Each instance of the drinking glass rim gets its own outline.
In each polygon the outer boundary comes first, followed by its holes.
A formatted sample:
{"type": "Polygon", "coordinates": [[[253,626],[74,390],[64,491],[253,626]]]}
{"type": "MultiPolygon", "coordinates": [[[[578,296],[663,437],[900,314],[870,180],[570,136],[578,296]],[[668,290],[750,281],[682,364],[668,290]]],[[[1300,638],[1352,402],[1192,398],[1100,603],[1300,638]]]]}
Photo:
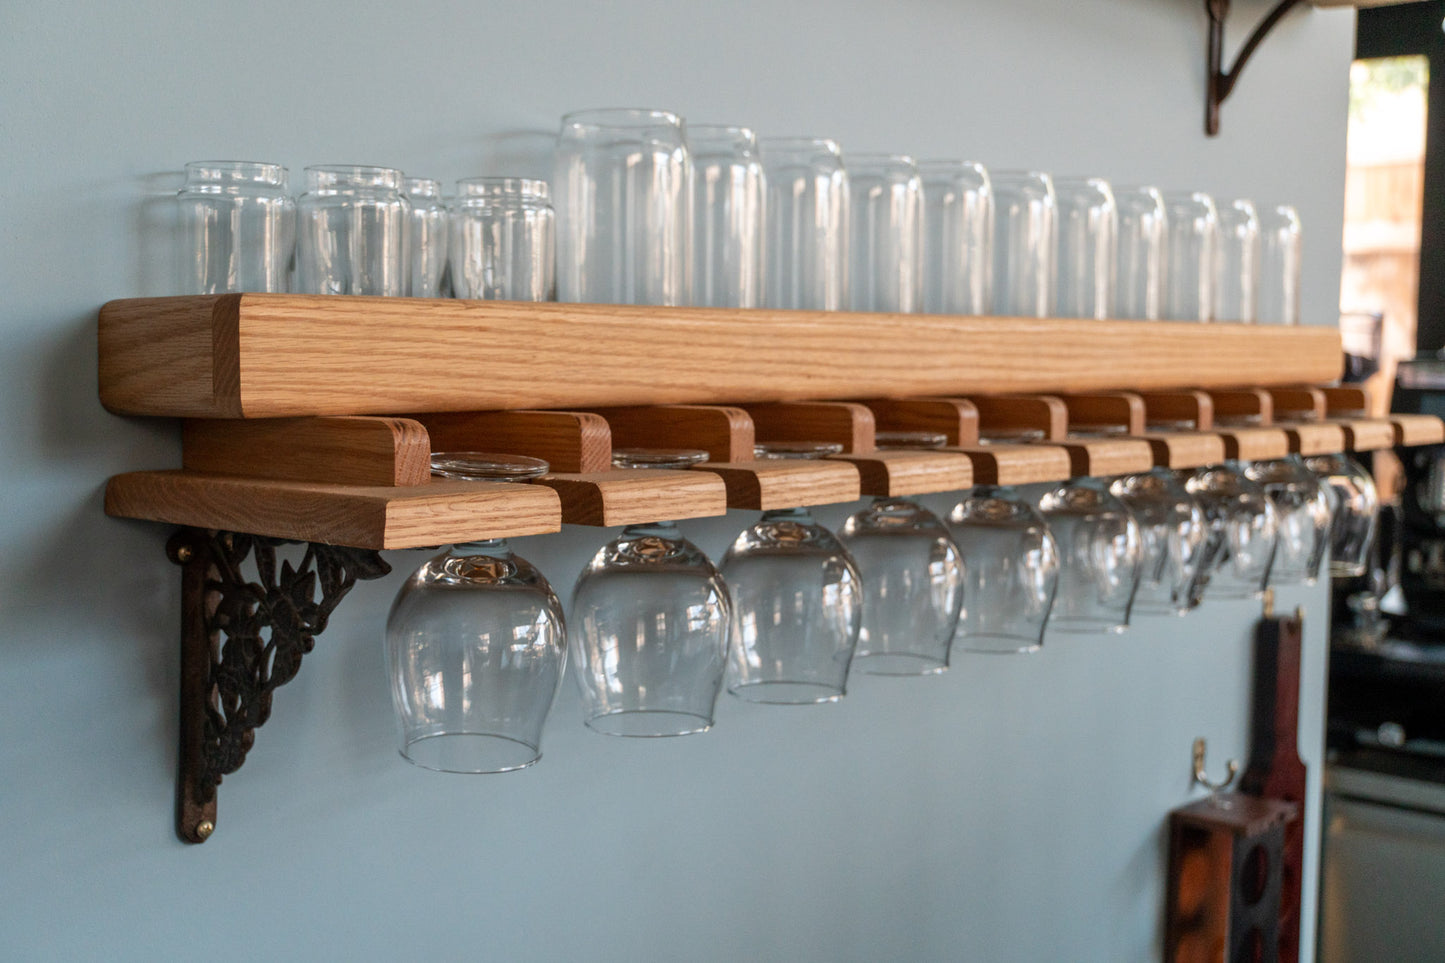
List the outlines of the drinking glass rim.
{"type": "Polygon", "coordinates": [[[744,125],[701,123],[687,123],[688,137],[693,138],[700,133],[713,136],[729,135],[750,140],[755,146],[759,139],[754,128],[744,125]]]}
{"type": "Polygon", "coordinates": [[[603,107],[583,109],[564,114],[561,120],[561,127],[588,127],[602,129],[634,129],[658,126],[683,128],[684,124],[682,116],[676,112],[660,108],[603,107]]]}
{"type": "Polygon", "coordinates": [[[409,195],[428,197],[440,197],[442,192],[442,183],[439,178],[417,177],[407,176],[404,181],[404,191],[409,195]]]}
{"type": "Polygon", "coordinates": [[[760,137],[759,148],[766,154],[768,150],[779,151],[796,152],[804,150],[816,151],[821,150],[842,159],[842,151],[840,143],[832,138],[801,135],[786,135],[774,137],[760,137]]]}
{"type": "Polygon", "coordinates": [[[381,166],[344,164],[307,165],[305,169],[308,191],[321,190],[336,190],[343,187],[378,188],[402,191],[407,177],[401,169],[381,166]]]}
{"type": "Polygon", "coordinates": [[[476,198],[515,196],[546,200],[550,198],[550,183],[543,179],[508,176],[488,176],[464,177],[456,181],[457,193],[456,200],[464,201],[476,198]]]}
{"type": "Polygon", "coordinates": [[[473,451],[438,451],[430,454],[430,472],[440,477],[459,480],[490,482],[503,482],[530,479],[546,474],[550,469],[549,463],[541,459],[518,455],[473,451]]]}
{"type": "Polygon", "coordinates": [[[191,175],[204,176],[206,181],[241,181],[286,188],[289,171],[284,165],[270,162],[231,160],[188,161],[184,166],[188,187],[191,175]]]}

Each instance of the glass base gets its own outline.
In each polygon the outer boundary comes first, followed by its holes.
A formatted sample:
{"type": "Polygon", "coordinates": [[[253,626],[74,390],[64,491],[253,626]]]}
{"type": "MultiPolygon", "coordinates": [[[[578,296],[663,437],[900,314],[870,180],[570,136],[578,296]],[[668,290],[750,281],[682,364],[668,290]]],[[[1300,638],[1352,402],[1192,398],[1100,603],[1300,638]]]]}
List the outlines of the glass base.
{"type": "Polygon", "coordinates": [[[1042,643],[1037,637],[999,634],[972,634],[965,636],[961,636],[956,639],[953,647],[955,651],[964,651],[983,654],[1027,654],[1039,651],[1042,643]]]}
{"type": "Polygon", "coordinates": [[[845,692],[837,686],[814,682],[762,681],[729,686],[728,691],[734,696],[745,701],[761,704],[794,705],[820,704],[839,701],[845,692]]]}
{"type": "Polygon", "coordinates": [[[1193,610],[1190,607],[1161,602],[1140,602],[1136,601],[1132,609],[1133,613],[1138,614],[1183,617],[1193,610]]]}
{"type": "Polygon", "coordinates": [[[399,750],[402,757],[418,767],[435,771],[472,774],[483,774],[515,771],[532,765],[542,757],[539,747],[507,736],[484,733],[445,733],[422,737],[408,742],[399,750]]]}
{"type": "Polygon", "coordinates": [[[1121,623],[1116,618],[1093,617],[1065,617],[1053,616],[1047,625],[1048,631],[1072,634],[1120,634],[1128,629],[1128,622],[1121,623]]]}
{"type": "Polygon", "coordinates": [[[918,653],[898,653],[892,652],[870,653],[858,652],[854,657],[852,664],[853,670],[872,675],[895,676],[914,676],[936,674],[946,671],[948,667],[946,660],[935,656],[918,653]]]}
{"type": "Polygon", "coordinates": [[[712,718],[691,713],[665,710],[620,710],[587,719],[585,724],[593,730],[604,735],[639,738],[656,738],[689,735],[708,731],[713,725],[712,718]]]}

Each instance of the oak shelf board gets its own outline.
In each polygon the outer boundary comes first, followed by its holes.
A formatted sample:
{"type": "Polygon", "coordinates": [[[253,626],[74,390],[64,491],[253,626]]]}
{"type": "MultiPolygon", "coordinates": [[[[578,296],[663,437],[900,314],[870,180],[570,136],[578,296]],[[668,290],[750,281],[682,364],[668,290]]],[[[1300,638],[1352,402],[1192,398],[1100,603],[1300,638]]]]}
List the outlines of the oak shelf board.
{"type": "Polygon", "coordinates": [[[693,471],[712,473],[720,477],[726,486],[727,507],[737,509],[767,510],[805,507],[854,501],[862,497],[860,471],[847,461],[837,459],[805,460],[778,459],[732,462],[704,462],[693,467],[693,471]]]}
{"type": "Polygon", "coordinates": [[[1083,439],[1068,439],[1055,443],[1068,454],[1071,476],[1099,476],[1103,477],[1150,471],[1155,465],[1154,452],[1148,442],[1140,438],[1122,437],[1118,438],[1083,439]]]}
{"type": "Polygon", "coordinates": [[[356,486],[263,479],[180,470],[130,472],[112,477],[106,486],[105,511],[111,515],[206,529],[244,532],[256,535],[380,550],[425,547],[490,538],[546,534],[561,530],[562,508],[556,492],[540,485],[434,479],[417,486],[356,486]]]}
{"type": "Polygon", "coordinates": [[[1392,422],[1383,419],[1365,418],[1332,418],[1324,423],[1338,425],[1344,430],[1347,449],[1351,451],[1372,451],[1391,448],[1395,445],[1396,427],[1392,422]]]}
{"type": "Polygon", "coordinates": [[[1283,428],[1265,427],[1218,428],[1218,433],[1224,442],[1226,458],[1244,461],[1282,459],[1289,454],[1289,440],[1283,428]]]}
{"type": "Polygon", "coordinates": [[[1073,473],[1069,452],[1057,444],[995,444],[944,449],[967,454],[972,462],[975,485],[1023,485],[1067,480],[1073,473]]]}
{"type": "Polygon", "coordinates": [[[1301,422],[1299,423],[1283,423],[1278,426],[1285,431],[1291,453],[1306,457],[1341,452],[1348,446],[1345,431],[1340,425],[1323,422],[1301,422]]]}
{"type": "Polygon", "coordinates": [[[666,469],[614,469],[588,473],[552,473],[538,478],[535,484],[553,489],[560,498],[563,523],[596,526],[629,525],[724,515],[728,507],[726,486],[715,476],[686,470],[666,469]]]}
{"type": "Polygon", "coordinates": [[[1410,414],[1395,414],[1389,416],[1387,420],[1395,427],[1395,444],[1401,446],[1413,446],[1445,443],[1445,422],[1433,415],[1410,414]]]}
{"type": "Polygon", "coordinates": [[[1339,333],[1334,328],[821,312],[266,294],[188,296],[112,301],[101,309],[99,327],[100,396],[106,407],[117,414],[227,418],[680,404],[742,404],[907,395],[950,396],[1010,392],[1140,390],[1324,383],[1337,379],[1342,365],[1339,333]]]}
{"type": "Polygon", "coordinates": [[[1139,437],[1149,444],[1154,458],[1155,466],[1176,469],[1196,468],[1219,463],[1225,460],[1225,442],[1219,434],[1211,432],[1147,432],[1139,437]]]}
{"type": "Polygon", "coordinates": [[[838,455],[834,460],[846,461],[857,468],[860,478],[860,491],[863,496],[900,497],[963,490],[973,485],[973,460],[962,453],[936,450],[888,450],[862,455],[838,455]]]}

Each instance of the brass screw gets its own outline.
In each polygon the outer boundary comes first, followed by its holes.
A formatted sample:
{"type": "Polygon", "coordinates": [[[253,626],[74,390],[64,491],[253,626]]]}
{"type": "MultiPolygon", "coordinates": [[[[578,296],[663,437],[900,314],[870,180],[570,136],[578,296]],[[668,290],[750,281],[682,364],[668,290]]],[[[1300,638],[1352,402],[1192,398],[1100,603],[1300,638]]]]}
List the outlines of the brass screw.
{"type": "Polygon", "coordinates": [[[190,561],[194,555],[194,551],[192,547],[188,545],[183,545],[178,548],[175,553],[176,559],[179,563],[185,563],[190,561]]]}
{"type": "Polygon", "coordinates": [[[195,835],[201,840],[207,839],[214,831],[215,827],[213,822],[209,820],[203,820],[195,826],[195,835]]]}

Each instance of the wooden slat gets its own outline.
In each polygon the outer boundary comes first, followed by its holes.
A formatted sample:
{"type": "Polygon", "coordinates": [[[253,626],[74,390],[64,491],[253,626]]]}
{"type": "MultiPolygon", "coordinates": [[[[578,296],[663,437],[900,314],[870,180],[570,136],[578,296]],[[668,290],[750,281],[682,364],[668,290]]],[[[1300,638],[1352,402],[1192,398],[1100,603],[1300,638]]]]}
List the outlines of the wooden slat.
{"type": "Polygon", "coordinates": [[[1337,379],[1342,365],[1339,333],[1334,328],[784,311],[267,294],[242,294],[114,301],[102,307],[99,324],[101,402],[116,413],[190,417],[248,417],[682,404],[728,404],[859,397],[956,396],[1001,392],[1147,390],[1176,388],[1183,377],[1201,387],[1322,383],[1337,379]]]}
{"type": "Polygon", "coordinates": [[[1271,427],[1244,427],[1242,428],[1221,428],[1216,431],[1224,441],[1226,458],[1248,461],[1284,458],[1289,452],[1289,442],[1283,429],[1271,427]]]}
{"type": "Polygon", "coordinates": [[[1146,410],[1143,398],[1137,394],[1129,392],[1102,392],[1098,393],[1067,394],[1060,397],[1067,406],[1070,429],[1096,425],[1112,425],[1121,426],[1131,435],[1141,434],[1145,430],[1146,410]]]}
{"type": "Polygon", "coordinates": [[[728,507],[725,488],[719,479],[707,474],[683,470],[657,469],[625,469],[586,473],[552,473],[539,478],[535,484],[553,489],[561,499],[562,519],[565,523],[596,526],[626,525],[723,515],[728,507]]]}
{"type": "Polygon", "coordinates": [[[1333,417],[1344,417],[1348,415],[1368,416],[1370,408],[1370,399],[1367,389],[1357,386],[1322,387],[1326,400],[1327,414],[1333,417]]]}
{"type": "Polygon", "coordinates": [[[1226,456],[1224,440],[1219,434],[1206,432],[1152,432],[1140,436],[1150,446],[1156,466],[1179,469],[1203,467],[1224,461],[1226,456]]]}
{"type": "Polygon", "coordinates": [[[758,442],[783,441],[816,441],[841,443],[845,453],[866,453],[874,450],[875,424],[871,410],[862,404],[842,402],[786,402],[782,403],[743,406],[753,421],[758,442]]]}
{"type": "Polygon", "coordinates": [[[754,425],[747,412],[740,408],[723,406],[669,405],[665,406],[601,409],[596,412],[606,420],[611,430],[613,448],[689,448],[707,450],[711,459],[717,461],[745,461],[753,458],[755,439],[754,425]]]}
{"type": "Polygon", "coordinates": [[[571,412],[518,410],[419,414],[415,416],[428,430],[434,451],[481,451],[530,456],[546,460],[554,472],[590,472],[607,470],[611,464],[611,437],[607,422],[601,416],[588,412],[571,412]]]}
{"type": "Polygon", "coordinates": [[[714,473],[722,479],[726,487],[728,508],[763,510],[803,507],[854,501],[861,496],[859,472],[852,464],[835,459],[818,460],[764,460],[730,463],[706,462],[694,467],[696,471],[714,473]]]}
{"type": "Polygon", "coordinates": [[[431,449],[428,434],[421,424],[410,419],[364,416],[337,416],[333,417],[244,420],[234,419],[194,419],[185,421],[182,432],[183,467],[188,470],[281,480],[372,486],[411,486],[423,484],[430,478],[429,459],[431,449]]]}
{"type": "Polygon", "coordinates": [[[974,446],[978,441],[979,417],[977,408],[970,400],[958,398],[906,398],[902,399],[876,399],[863,402],[874,414],[876,431],[924,431],[943,434],[948,445],[974,446]]]}
{"type": "Polygon", "coordinates": [[[562,521],[558,495],[548,488],[527,484],[452,481],[439,479],[415,487],[347,486],[255,479],[175,470],[132,472],[111,477],[106,489],[105,508],[109,515],[182,525],[373,549],[394,549],[433,546],[489,538],[542,534],[559,531],[562,521]]]}
{"type": "Polygon", "coordinates": [[[1445,422],[1433,415],[1415,414],[1390,414],[1386,420],[1395,427],[1395,444],[1399,446],[1413,446],[1445,443],[1445,422]]]}
{"type": "Polygon", "coordinates": [[[989,430],[1037,429],[1043,431],[1046,439],[1054,440],[1066,436],[1068,428],[1068,408],[1060,398],[1047,395],[1002,395],[998,396],[976,396],[969,398],[978,409],[981,433],[987,434],[989,430]]]}
{"type": "Polygon", "coordinates": [[[1261,424],[1268,425],[1273,421],[1273,401],[1269,392],[1261,388],[1249,388],[1229,390],[1210,390],[1216,424],[1226,419],[1247,416],[1259,416],[1261,424]]]}
{"type": "Polygon", "coordinates": [[[1344,451],[1346,447],[1346,438],[1344,430],[1340,425],[1322,422],[1307,423],[1282,424],[1286,435],[1291,453],[1307,456],[1329,454],[1344,451]]]}
{"type": "Polygon", "coordinates": [[[1393,423],[1383,419],[1359,418],[1331,418],[1326,423],[1339,425],[1344,432],[1346,449],[1350,451],[1373,451],[1394,447],[1397,432],[1393,423]]]}
{"type": "Polygon", "coordinates": [[[1191,421],[1201,431],[1207,431],[1213,426],[1213,400],[1207,392],[1196,390],[1178,390],[1174,391],[1149,391],[1140,393],[1146,408],[1146,421],[1191,421]]]}
{"type": "Polygon", "coordinates": [[[1088,439],[1066,440],[1057,444],[1068,453],[1071,476],[1109,476],[1149,471],[1155,464],[1154,454],[1149,444],[1141,438],[1100,438],[1088,439]]]}
{"type": "Polygon", "coordinates": [[[1322,389],[1297,385],[1297,387],[1271,388],[1265,389],[1271,397],[1274,421],[1306,421],[1323,419],[1327,413],[1327,397],[1322,389]]]}
{"type": "Polygon", "coordinates": [[[1071,460],[1068,452],[1056,445],[1036,444],[1015,445],[999,444],[968,448],[946,449],[959,451],[968,455],[973,462],[973,476],[975,485],[1022,485],[1064,480],[1072,476],[1071,460]]]}
{"type": "Polygon", "coordinates": [[[920,451],[877,451],[867,455],[837,456],[837,460],[846,461],[857,468],[860,478],[860,490],[862,495],[899,497],[961,490],[973,485],[972,459],[960,453],[934,450],[920,451]]]}

